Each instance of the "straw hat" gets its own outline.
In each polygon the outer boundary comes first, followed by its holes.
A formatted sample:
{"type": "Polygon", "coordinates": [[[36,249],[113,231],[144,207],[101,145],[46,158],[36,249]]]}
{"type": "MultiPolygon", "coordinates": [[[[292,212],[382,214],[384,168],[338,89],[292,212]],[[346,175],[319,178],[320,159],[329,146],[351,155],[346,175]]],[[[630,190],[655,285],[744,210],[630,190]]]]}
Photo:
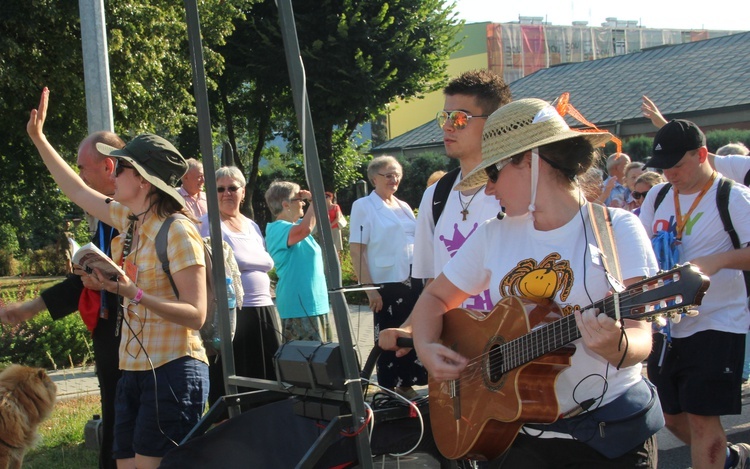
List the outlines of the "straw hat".
{"type": "Polygon", "coordinates": [[[185,159],[171,143],[162,137],[152,134],[141,134],[134,138],[121,150],[102,143],[96,143],[97,150],[104,155],[115,157],[129,162],[144,179],[167,194],[185,208],[185,200],[175,188],[177,184],[188,169],[188,165],[185,159]]]}
{"type": "Polygon", "coordinates": [[[613,137],[609,132],[599,130],[593,131],[579,131],[571,129],[555,108],[547,102],[539,99],[530,98],[514,101],[501,107],[489,116],[484,127],[482,137],[482,160],[477,167],[464,177],[460,183],[456,185],[455,190],[465,190],[479,187],[487,182],[485,168],[516,155],[547,144],[577,137],[584,137],[595,147],[602,145],[613,137]]]}

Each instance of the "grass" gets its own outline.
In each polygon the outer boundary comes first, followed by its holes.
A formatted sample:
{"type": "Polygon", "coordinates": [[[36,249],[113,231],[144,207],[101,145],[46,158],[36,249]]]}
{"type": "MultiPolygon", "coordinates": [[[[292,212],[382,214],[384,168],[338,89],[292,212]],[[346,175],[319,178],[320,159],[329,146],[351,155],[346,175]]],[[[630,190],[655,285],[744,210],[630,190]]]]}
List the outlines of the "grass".
{"type": "Polygon", "coordinates": [[[23,465],[24,469],[45,469],[53,467],[57,469],[96,469],[98,465],[98,452],[86,449],[84,445],[84,427],[87,421],[95,414],[101,414],[101,402],[98,395],[92,395],[58,401],[50,418],[41,424],[39,430],[41,438],[40,444],[26,455],[23,465]]]}
{"type": "Polygon", "coordinates": [[[38,285],[40,291],[45,289],[57,283],[65,278],[60,276],[56,277],[49,277],[45,276],[41,277],[27,276],[22,277],[16,276],[10,277],[0,277],[0,288],[13,287],[17,287],[22,282],[28,285],[38,285]]]}

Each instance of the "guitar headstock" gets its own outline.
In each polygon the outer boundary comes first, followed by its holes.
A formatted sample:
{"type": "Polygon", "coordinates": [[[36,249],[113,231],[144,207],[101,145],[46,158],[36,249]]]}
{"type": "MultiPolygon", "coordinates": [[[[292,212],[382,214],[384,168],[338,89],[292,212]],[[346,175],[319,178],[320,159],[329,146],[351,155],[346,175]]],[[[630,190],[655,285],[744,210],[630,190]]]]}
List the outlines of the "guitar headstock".
{"type": "MultiPolygon", "coordinates": [[[[694,264],[682,264],[668,271],[661,272],[654,276],[629,286],[626,290],[618,294],[619,302],[620,317],[634,319],[653,319],[659,316],[671,317],[683,312],[688,312],[689,306],[700,305],[703,297],[710,284],[709,278],[700,271],[694,264]]],[[[690,314],[695,314],[691,309],[690,314]]]]}

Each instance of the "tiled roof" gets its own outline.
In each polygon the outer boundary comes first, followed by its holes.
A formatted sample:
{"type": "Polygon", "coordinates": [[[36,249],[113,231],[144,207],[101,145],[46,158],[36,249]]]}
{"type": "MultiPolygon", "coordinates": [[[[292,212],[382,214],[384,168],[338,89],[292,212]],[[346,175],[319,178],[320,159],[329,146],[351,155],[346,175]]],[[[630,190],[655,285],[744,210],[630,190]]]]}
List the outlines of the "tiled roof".
{"type": "Polygon", "coordinates": [[[632,119],[643,119],[640,109],[641,96],[646,95],[654,101],[664,115],[692,113],[750,105],[750,36],[749,32],[676,45],[656,47],[633,53],[592,61],[567,64],[542,70],[509,84],[514,98],[536,97],[551,101],[564,92],[570,92],[570,102],[589,120],[601,126],[632,119]]]}
{"type": "Polygon", "coordinates": [[[372,151],[379,153],[383,153],[395,150],[401,150],[424,147],[432,147],[436,146],[442,148],[443,144],[443,134],[441,130],[434,119],[416,128],[373,148],[372,151]]]}
{"type": "MultiPolygon", "coordinates": [[[[655,47],[638,52],[593,61],[565,64],[540,70],[509,85],[514,99],[534,97],[552,101],[565,91],[570,92],[570,102],[590,121],[602,127],[618,123],[646,122],[640,111],[641,97],[645,95],[652,99],[666,117],[681,117],[730,109],[750,109],[750,31],[716,38],[676,45],[655,47]]],[[[433,146],[442,144],[442,133],[435,123],[431,121],[374,148],[378,152],[433,146]]]]}

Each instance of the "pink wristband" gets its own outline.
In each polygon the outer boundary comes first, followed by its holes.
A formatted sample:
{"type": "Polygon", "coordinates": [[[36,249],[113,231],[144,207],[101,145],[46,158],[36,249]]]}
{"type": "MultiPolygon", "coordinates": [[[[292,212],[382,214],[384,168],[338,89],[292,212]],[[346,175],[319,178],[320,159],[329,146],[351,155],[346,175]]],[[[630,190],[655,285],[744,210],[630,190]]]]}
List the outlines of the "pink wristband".
{"type": "Polygon", "coordinates": [[[144,293],[142,289],[139,288],[135,296],[128,302],[133,305],[138,305],[142,299],[144,293]]]}

